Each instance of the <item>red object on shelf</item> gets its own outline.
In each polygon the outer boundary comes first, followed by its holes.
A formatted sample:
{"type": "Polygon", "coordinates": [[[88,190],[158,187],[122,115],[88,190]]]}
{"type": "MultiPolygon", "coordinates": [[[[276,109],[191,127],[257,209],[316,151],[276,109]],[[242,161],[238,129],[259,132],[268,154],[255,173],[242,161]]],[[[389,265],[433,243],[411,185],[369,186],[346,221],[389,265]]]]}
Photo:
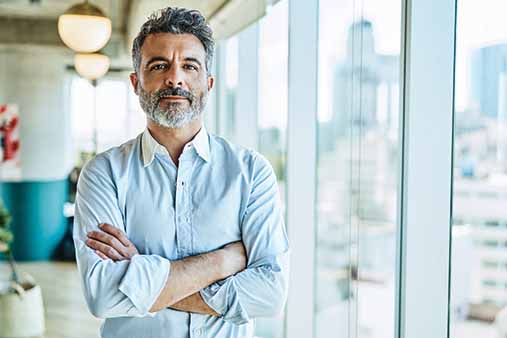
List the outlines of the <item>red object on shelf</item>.
{"type": "MultiPolygon", "coordinates": [[[[14,159],[16,154],[19,149],[19,140],[13,139],[13,134],[17,126],[19,121],[18,117],[14,117],[7,123],[1,126],[0,125],[0,130],[3,134],[3,157],[2,161],[6,161],[14,159]]],[[[0,111],[1,113],[1,106],[0,111]]]]}

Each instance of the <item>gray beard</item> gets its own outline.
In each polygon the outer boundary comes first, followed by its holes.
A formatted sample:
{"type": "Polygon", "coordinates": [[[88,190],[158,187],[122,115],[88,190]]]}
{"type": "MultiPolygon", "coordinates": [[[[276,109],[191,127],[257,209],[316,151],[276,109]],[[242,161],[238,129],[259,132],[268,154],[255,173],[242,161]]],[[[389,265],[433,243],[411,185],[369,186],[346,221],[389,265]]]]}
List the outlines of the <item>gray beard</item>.
{"type": "Polygon", "coordinates": [[[139,94],[139,101],[142,108],[148,118],[157,124],[164,127],[176,129],[182,128],[198,118],[202,115],[202,111],[205,105],[207,97],[204,94],[202,97],[198,97],[189,92],[190,106],[187,108],[181,107],[179,103],[171,103],[165,108],[160,107],[159,103],[161,98],[161,91],[150,94],[140,87],[139,94]]]}
{"type": "Polygon", "coordinates": [[[200,117],[201,113],[199,110],[193,109],[190,105],[190,108],[186,109],[182,107],[179,107],[177,103],[171,103],[166,109],[162,108],[158,105],[154,110],[149,111],[145,110],[148,118],[159,125],[169,128],[181,128],[200,117]]]}

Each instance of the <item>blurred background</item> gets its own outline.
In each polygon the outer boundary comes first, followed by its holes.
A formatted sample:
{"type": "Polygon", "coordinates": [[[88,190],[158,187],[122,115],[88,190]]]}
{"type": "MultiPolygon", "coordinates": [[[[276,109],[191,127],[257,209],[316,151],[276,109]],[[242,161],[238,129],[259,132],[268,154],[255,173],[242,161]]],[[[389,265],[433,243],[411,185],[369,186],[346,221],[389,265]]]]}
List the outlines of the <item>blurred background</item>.
{"type": "MultiPolygon", "coordinates": [[[[62,40],[58,19],[79,0],[0,0],[0,196],[12,219],[10,227],[15,238],[10,245],[21,275],[29,273],[42,292],[45,326],[44,337],[97,337],[101,321],[90,316],[82,296],[73,255],[72,229],[76,183],[83,164],[94,155],[135,137],[145,129],[145,117],[129,82],[131,41],[150,12],[169,5],[200,9],[212,25],[217,43],[213,73],[217,80],[205,113],[206,129],[236,143],[257,149],[269,159],[277,175],[285,209],[294,183],[287,180],[289,134],[298,135],[299,129],[288,127],[292,73],[309,66],[315,68],[317,83],[308,83],[309,92],[315,88],[316,102],[314,119],[316,138],[308,141],[315,145],[314,199],[306,201],[315,216],[311,228],[315,237],[305,248],[293,247],[292,251],[309,249],[315,263],[307,269],[314,284],[303,292],[312,293],[313,337],[388,338],[397,337],[399,284],[400,199],[403,134],[402,80],[404,40],[404,0],[318,0],[316,47],[305,52],[316,53],[316,65],[292,64],[297,58],[291,52],[291,0],[96,0],[88,2],[101,9],[111,23],[111,37],[95,56],[85,52],[81,59],[62,40]]],[[[507,304],[507,63],[507,2],[500,0],[457,0],[453,154],[452,226],[442,223],[442,231],[452,231],[449,318],[449,338],[504,338],[502,310],[507,304]]],[[[290,308],[283,317],[256,320],[256,336],[264,338],[289,338],[290,308]]],[[[11,274],[7,261],[0,262],[0,304],[11,274]]],[[[0,306],[0,319],[7,320],[6,307],[0,306]]],[[[74,38],[87,32],[78,30],[70,33],[74,38]]]]}

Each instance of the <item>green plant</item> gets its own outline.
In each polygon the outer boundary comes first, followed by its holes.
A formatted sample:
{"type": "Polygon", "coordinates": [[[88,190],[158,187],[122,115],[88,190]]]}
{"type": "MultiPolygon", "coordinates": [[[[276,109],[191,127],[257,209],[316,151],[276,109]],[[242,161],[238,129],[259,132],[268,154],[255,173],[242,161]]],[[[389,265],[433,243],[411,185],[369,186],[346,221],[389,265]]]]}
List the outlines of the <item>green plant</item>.
{"type": "Polygon", "coordinates": [[[12,218],[8,211],[5,207],[2,201],[0,199],[0,252],[4,252],[7,257],[11,269],[12,281],[17,284],[20,284],[19,275],[17,271],[16,265],[13,257],[10,245],[13,240],[13,235],[9,227],[12,218]]]}

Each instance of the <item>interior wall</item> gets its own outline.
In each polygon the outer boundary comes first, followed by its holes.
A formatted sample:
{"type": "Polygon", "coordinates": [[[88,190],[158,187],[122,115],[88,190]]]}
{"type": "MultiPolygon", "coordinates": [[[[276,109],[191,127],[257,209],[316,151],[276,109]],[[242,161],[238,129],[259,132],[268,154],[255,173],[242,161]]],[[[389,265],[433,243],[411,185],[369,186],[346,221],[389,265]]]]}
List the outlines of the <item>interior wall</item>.
{"type": "Polygon", "coordinates": [[[20,117],[21,179],[14,182],[6,181],[0,182],[0,195],[13,217],[11,226],[15,236],[13,251],[17,260],[46,260],[52,258],[67,228],[66,219],[63,214],[63,207],[68,198],[68,184],[67,177],[72,167],[72,143],[70,109],[70,76],[65,69],[67,64],[71,62],[72,54],[64,48],[35,46],[11,46],[0,49],[0,103],[17,104],[20,117]]]}
{"type": "Polygon", "coordinates": [[[45,181],[65,178],[69,172],[72,164],[70,106],[70,75],[66,74],[65,66],[71,58],[71,54],[62,48],[27,46],[11,47],[0,50],[0,103],[8,103],[17,104],[19,108],[20,124],[22,181],[45,181]]]}

